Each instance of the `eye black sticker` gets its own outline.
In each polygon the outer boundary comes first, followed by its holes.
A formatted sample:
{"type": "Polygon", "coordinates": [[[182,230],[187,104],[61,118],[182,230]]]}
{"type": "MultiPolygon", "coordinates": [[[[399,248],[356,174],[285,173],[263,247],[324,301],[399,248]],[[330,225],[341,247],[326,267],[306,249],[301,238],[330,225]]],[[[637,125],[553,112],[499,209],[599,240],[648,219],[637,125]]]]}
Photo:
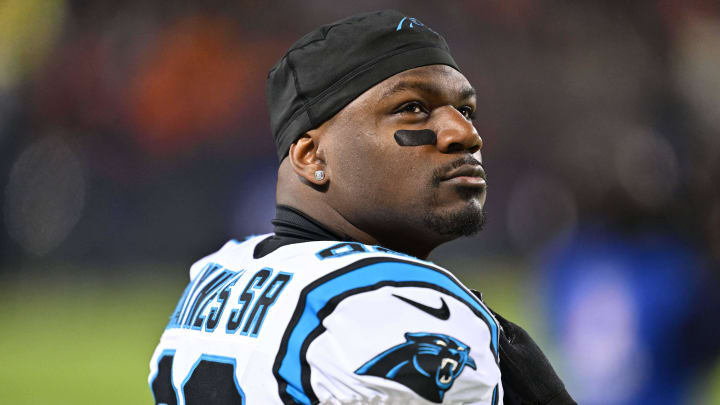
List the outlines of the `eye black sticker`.
{"type": "Polygon", "coordinates": [[[427,129],[420,130],[399,130],[395,132],[394,137],[399,146],[411,146],[434,145],[437,143],[437,135],[433,130],[427,129]]]}

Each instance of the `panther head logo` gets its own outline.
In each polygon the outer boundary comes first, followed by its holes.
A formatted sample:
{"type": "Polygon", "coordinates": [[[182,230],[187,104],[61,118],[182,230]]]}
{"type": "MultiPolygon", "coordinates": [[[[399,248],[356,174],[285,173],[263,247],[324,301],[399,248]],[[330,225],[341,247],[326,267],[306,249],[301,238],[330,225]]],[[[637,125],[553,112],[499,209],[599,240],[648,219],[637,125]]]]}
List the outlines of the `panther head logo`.
{"type": "Polygon", "coordinates": [[[395,346],[374,357],[354,372],[360,375],[370,375],[392,380],[402,384],[406,386],[427,400],[438,403],[442,402],[445,392],[450,389],[455,380],[462,372],[465,366],[476,369],[475,361],[469,356],[470,347],[457,339],[444,334],[420,332],[412,333],[405,333],[406,342],[395,346]]]}

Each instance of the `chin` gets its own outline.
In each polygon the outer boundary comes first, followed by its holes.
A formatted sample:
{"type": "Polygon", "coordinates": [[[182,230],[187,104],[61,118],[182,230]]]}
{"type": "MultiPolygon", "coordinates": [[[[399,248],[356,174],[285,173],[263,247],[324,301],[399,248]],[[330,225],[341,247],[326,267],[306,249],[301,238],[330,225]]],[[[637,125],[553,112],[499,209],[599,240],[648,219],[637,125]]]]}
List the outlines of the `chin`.
{"type": "Polygon", "coordinates": [[[486,221],[486,215],[481,201],[476,201],[465,205],[459,209],[436,211],[430,211],[424,216],[423,220],[426,226],[441,236],[448,237],[452,239],[463,236],[471,236],[481,231],[486,221]]]}

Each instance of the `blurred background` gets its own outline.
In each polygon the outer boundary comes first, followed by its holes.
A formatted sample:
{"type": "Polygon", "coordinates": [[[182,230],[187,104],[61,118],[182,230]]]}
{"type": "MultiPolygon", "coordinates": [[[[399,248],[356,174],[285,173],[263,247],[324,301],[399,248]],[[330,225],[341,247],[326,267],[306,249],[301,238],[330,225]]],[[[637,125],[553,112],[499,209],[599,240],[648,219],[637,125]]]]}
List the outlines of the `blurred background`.
{"type": "Polygon", "coordinates": [[[231,239],[271,231],[277,162],[268,121],[264,90],[267,71],[294,41],[317,26],[362,11],[393,7],[417,18],[445,36],[462,71],[478,91],[478,129],[484,140],[484,163],[489,174],[488,225],[480,235],[441,246],[430,259],[456,272],[469,285],[484,292],[486,303],[532,332],[580,404],[720,404],[720,3],[712,0],[600,1],[499,0],[475,2],[364,1],[363,5],[325,0],[279,2],[132,0],[124,1],[0,0],[0,341],[0,404],[130,404],[153,403],[147,384],[148,361],[187,280],[189,265],[231,239]]]}

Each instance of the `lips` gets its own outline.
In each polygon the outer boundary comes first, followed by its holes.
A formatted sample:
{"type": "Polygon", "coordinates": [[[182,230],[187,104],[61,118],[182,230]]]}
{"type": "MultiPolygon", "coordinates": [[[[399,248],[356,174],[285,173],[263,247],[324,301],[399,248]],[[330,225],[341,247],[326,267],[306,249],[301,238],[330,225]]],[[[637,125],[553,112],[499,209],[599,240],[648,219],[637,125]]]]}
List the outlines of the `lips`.
{"type": "Polygon", "coordinates": [[[443,177],[442,181],[472,186],[486,186],[486,176],[483,168],[479,165],[465,164],[450,171],[443,177]]]}

